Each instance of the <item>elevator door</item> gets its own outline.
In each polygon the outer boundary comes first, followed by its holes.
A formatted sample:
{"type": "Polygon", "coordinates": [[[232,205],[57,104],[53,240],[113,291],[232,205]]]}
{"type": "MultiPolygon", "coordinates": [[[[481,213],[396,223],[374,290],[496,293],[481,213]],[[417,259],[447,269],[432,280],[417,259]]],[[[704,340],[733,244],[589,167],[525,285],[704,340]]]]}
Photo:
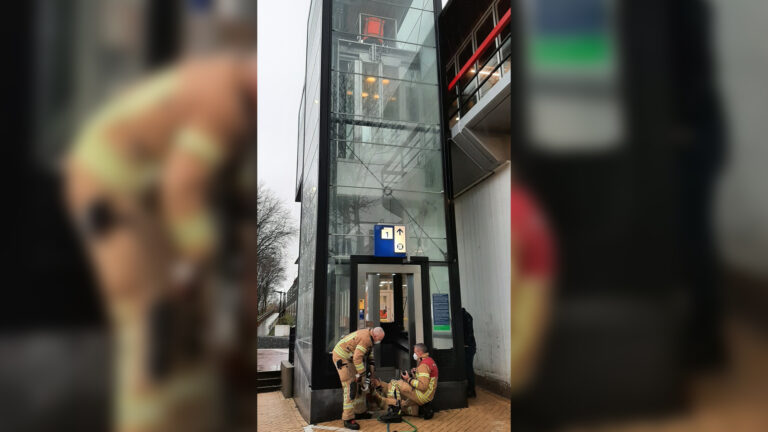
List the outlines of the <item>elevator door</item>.
{"type": "Polygon", "coordinates": [[[423,296],[419,266],[389,265],[359,265],[358,272],[357,315],[355,319],[358,329],[382,326],[386,333],[384,340],[373,348],[376,361],[376,375],[384,380],[395,377],[397,369],[407,369],[413,366],[410,353],[413,345],[424,340],[424,326],[422,308],[423,296]]]}

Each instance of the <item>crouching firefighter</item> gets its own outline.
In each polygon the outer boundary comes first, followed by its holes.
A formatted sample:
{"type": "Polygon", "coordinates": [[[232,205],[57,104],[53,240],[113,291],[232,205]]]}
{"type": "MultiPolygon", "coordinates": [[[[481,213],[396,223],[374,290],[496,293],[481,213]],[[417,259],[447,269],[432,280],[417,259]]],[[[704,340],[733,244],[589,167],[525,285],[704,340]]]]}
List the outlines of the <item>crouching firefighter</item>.
{"type": "Polygon", "coordinates": [[[401,380],[393,380],[389,383],[381,382],[374,379],[373,383],[378,392],[375,397],[381,406],[389,405],[388,412],[379,419],[385,422],[399,422],[402,415],[420,416],[426,419],[431,419],[434,414],[432,402],[436,393],[438,377],[438,369],[436,363],[429,355],[427,346],[421,343],[414,345],[413,356],[417,363],[417,367],[409,372],[405,370],[401,375],[401,380]]]}
{"type": "Polygon", "coordinates": [[[343,405],[342,418],[347,429],[359,430],[359,425],[355,419],[370,418],[371,414],[367,413],[364,395],[375,367],[373,355],[373,345],[381,342],[385,335],[384,331],[380,326],[372,329],[362,329],[343,337],[335,346],[332,355],[332,360],[339,375],[343,392],[343,405]]]}

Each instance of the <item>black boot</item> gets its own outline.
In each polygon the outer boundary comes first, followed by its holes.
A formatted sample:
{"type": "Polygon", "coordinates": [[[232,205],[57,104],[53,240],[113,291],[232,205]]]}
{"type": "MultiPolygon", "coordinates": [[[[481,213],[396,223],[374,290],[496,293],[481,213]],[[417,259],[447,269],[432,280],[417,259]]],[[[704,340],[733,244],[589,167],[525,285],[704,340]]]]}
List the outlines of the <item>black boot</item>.
{"type": "Polygon", "coordinates": [[[385,423],[397,423],[402,422],[402,416],[399,407],[393,406],[389,406],[388,412],[378,418],[378,420],[385,423]]]}
{"type": "Polygon", "coordinates": [[[348,429],[354,430],[358,430],[360,429],[360,425],[353,420],[344,420],[344,427],[348,429]]]}
{"type": "Polygon", "coordinates": [[[419,414],[426,420],[427,420],[431,419],[434,415],[434,411],[432,406],[432,402],[431,401],[419,407],[419,414]]]}

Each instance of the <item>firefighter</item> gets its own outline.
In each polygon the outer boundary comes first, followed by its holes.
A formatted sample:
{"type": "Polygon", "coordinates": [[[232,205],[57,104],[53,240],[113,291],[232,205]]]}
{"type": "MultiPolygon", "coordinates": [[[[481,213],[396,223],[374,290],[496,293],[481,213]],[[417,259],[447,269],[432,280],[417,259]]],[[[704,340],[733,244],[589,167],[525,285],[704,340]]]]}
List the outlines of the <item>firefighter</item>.
{"type": "Polygon", "coordinates": [[[253,133],[256,87],[255,62],[248,56],[228,54],[189,59],[159,72],[108,102],[82,129],[64,160],[67,204],[95,269],[115,343],[115,404],[113,430],[137,432],[213,430],[217,417],[213,396],[216,382],[211,363],[212,353],[204,337],[210,323],[210,266],[218,244],[210,192],[220,183],[220,175],[238,161],[253,133]]]}
{"type": "Polygon", "coordinates": [[[521,394],[530,386],[534,379],[540,354],[546,335],[552,307],[554,283],[557,268],[556,255],[556,243],[551,226],[540,204],[530,190],[519,182],[513,182],[510,199],[511,211],[512,256],[511,303],[511,337],[510,341],[511,377],[511,389],[513,394],[521,394]]]}
{"type": "Polygon", "coordinates": [[[380,326],[372,329],[362,329],[343,337],[335,346],[332,353],[332,361],[338,373],[343,391],[343,405],[342,418],[346,428],[359,431],[360,425],[354,420],[371,418],[371,414],[366,412],[367,410],[361,384],[365,384],[366,366],[367,362],[371,375],[375,368],[373,352],[373,345],[381,342],[385,335],[384,331],[380,326]]]}
{"type": "Polygon", "coordinates": [[[381,417],[381,420],[387,422],[398,421],[402,414],[417,416],[421,416],[426,419],[431,419],[434,414],[432,402],[436,393],[438,380],[438,368],[435,362],[429,355],[427,345],[418,342],[413,349],[413,357],[417,362],[417,367],[409,372],[403,371],[400,380],[393,380],[389,383],[373,380],[373,383],[377,390],[375,398],[379,401],[380,406],[388,405],[390,409],[388,413],[381,417]]]}

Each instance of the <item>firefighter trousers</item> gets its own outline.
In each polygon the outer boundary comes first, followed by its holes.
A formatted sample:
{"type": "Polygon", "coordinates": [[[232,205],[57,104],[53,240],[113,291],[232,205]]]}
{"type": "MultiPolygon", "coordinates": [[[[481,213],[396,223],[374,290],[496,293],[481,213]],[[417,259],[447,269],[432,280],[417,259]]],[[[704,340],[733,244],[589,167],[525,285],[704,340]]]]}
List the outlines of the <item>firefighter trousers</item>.
{"type": "Polygon", "coordinates": [[[339,376],[343,392],[342,420],[350,420],[355,418],[355,414],[361,414],[367,411],[366,403],[364,395],[360,387],[356,381],[356,372],[352,361],[343,359],[334,353],[331,357],[339,376]],[[336,367],[340,360],[342,363],[341,368],[336,367]]]}

